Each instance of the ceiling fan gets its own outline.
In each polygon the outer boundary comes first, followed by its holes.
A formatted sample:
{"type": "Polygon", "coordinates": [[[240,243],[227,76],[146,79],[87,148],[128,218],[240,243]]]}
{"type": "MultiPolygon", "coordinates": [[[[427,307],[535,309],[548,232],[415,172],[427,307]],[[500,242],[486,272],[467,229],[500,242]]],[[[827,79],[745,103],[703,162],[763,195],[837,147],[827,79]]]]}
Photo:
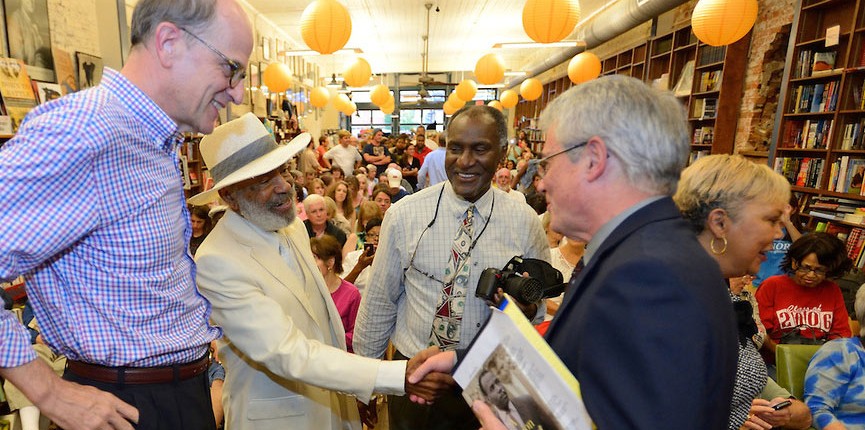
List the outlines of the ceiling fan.
{"type": "Polygon", "coordinates": [[[422,37],[424,43],[423,52],[421,53],[422,61],[422,70],[418,79],[417,86],[419,87],[417,100],[412,101],[408,101],[407,104],[428,104],[430,96],[427,86],[444,86],[448,87],[458,85],[455,83],[438,81],[428,74],[429,50],[430,18],[430,11],[433,5],[432,3],[426,3],[425,6],[427,12],[426,19],[426,32],[422,37]]]}

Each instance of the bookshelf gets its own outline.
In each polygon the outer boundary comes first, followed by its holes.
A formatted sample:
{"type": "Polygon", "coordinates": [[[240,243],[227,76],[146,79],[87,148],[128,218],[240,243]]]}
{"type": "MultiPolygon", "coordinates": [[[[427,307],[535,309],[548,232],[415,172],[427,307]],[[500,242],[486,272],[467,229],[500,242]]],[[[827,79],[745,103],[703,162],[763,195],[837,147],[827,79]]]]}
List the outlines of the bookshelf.
{"type": "Polygon", "coordinates": [[[862,191],[862,174],[865,168],[865,102],[862,95],[865,90],[865,0],[798,0],[787,57],[770,153],[770,165],[789,180],[799,198],[801,214],[810,228],[829,227],[829,231],[847,235],[853,229],[864,228],[861,216],[857,216],[857,208],[865,208],[865,195],[862,191]]]}
{"type": "MultiPolygon", "coordinates": [[[[694,137],[691,148],[692,159],[711,153],[732,153],[737,125],[745,71],[750,44],[750,33],[732,45],[716,48],[700,43],[688,25],[684,25],[602,59],[602,75],[620,74],[634,77],[662,88],[675,90],[678,84],[681,88],[678,96],[689,113],[690,131],[694,137]]],[[[520,100],[515,111],[515,126],[532,134],[537,117],[550,100],[573,85],[566,75],[544,85],[542,96],[534,101],[520,100]]],[[[538,141],[529,140],[533,148],[542,146],[543,136],[537,131],[538,141]]]]}
{"type": "Polygon", "coordinates": [[[183,143],[177,147],[178,160],[179,159],[186,198],[190,197],[204,191],[204,187],[205,183],[209,177],[209,173],[201,157],[199,149],[199,144],[203,135],[201,134],[185,134],[183,143]]]}
{"type": "Polygon", "coordinates": [[[810,229],[832,233],[847,242],[848,254],[860,270],[865,266],[865,253],[861,252],[865,229],[865,195],[862,182],[865,171],[865,103],[862,98],[865,87],[865,0],[798,0],[786,61],[785,72],[770,152],[770,166],[788,178],[798,199],[800,215],[810,229]]]}
{"type": "Polygon", "coordinates": [[[620,52],[602,60],[602,68],[601,75],[606,75],[619,74],[634,77],[643,81],[645,73],[646,56],[648,51],[648,43],[643,43],[620,52]]]}
{"type": "Polygon", "coordinates": [[[750,46],[750,33],[735,43],[727,46],[713,47],[699,41],[687,25],[655,37],[649,41],[649,59],[645,80],[660,88],[669,89],[680,99],[687,110],[691,136],[691,161],[708,154],[729,153],[733,151],[747,57],[750,46]]]}

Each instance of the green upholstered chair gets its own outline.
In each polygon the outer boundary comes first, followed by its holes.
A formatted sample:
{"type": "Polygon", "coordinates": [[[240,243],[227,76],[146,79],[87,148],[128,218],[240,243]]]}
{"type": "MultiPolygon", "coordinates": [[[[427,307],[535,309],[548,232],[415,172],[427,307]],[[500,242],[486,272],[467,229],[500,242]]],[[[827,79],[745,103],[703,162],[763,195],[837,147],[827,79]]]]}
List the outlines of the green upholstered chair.
{"type": "Polygon", "coordinates": [[[811,358],[821,345],[778,344],[776,348],[777,383],[786,389],[798,399],[803,400],[804,383],[804,379],[807,368],[811,358]]]}

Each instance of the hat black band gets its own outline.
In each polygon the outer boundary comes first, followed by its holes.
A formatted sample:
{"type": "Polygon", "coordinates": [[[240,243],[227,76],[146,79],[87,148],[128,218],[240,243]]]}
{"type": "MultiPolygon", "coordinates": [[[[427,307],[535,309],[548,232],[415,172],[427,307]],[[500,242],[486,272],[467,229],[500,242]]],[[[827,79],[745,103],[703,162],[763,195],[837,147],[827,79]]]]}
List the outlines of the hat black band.
{"type": "Polygon", "coordinates": [[[272,135],[268,134],[256,140],[249,143],[241,149],[232,154],[215,165],[209,168],[211,175],[216,183],[217,183],[236,171],[257,159],[279,148],[272,135]]]}

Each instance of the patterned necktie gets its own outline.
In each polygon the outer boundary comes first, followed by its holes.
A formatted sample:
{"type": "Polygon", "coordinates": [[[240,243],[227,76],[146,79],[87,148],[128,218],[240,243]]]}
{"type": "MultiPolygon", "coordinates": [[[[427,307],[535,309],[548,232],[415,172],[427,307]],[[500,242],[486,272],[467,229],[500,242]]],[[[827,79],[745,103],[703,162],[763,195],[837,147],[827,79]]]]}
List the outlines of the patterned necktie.
{"type": "Polygon", "coordinates": [[[470,271],[469,254],[472,240],[473,213],[475,208],[472,204],[467,210],[453,243],[448,265],[445,271],[445,283],[442,288],[441,295],[436,307],[429,344],[437,346],[443,350],[449,350],[456,349],[460,342],[461,320],[465,305],[466,294],[470,271]]]}

